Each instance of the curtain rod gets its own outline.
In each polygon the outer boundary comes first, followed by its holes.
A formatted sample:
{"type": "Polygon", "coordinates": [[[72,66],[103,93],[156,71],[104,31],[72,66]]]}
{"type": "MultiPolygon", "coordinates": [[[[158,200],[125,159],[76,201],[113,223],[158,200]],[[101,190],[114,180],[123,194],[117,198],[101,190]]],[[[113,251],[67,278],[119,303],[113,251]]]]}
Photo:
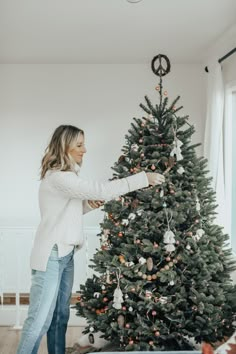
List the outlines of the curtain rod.
{"type": "MultiPolygon", "coordinates": [[[[234,53],[236,52],[236,48],[233,48],[233,49],[218,60],[219,64],[220,63],[222,62],[234,53]]],[[[208,69],[207,65],[205,68],[206,73],[207,72],[209,72],[208,69]]]]}

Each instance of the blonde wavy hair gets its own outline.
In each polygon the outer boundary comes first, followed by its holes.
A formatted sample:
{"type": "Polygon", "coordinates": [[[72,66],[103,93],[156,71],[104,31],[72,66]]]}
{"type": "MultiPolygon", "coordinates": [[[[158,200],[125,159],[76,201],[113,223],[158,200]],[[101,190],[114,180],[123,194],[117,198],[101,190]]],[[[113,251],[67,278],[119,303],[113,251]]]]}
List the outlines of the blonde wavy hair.
{"type": "Polygon", "coordinates": [[[65,171],[72,170],[75,163],[72,159],[68,153],[70,149],[76,142],[80,134],[84,135],[84,131],[74,126],[68,125],[62,125],[55,129],[50,142],[45,150],[45,154],[43,158],[42,157],[41,168],[40,179],[43,179],[48,169],[54,170],[58,170],[65,171]]]}

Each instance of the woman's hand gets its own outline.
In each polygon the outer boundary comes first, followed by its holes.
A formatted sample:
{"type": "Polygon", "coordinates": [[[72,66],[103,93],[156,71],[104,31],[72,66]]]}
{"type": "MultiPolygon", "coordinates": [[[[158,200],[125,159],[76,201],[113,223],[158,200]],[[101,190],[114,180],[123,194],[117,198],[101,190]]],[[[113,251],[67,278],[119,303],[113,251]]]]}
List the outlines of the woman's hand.
{"type": "Polygon", "coordinates": [[[103,204],[104,206],[104,201],[100,200],[88,200],[88,204],[93,208],[98,208],[102,206],[103,204]]]}
{"type": "Polygon", "coordinates": [[[164,183],[165,182],[165,178],[164,175],[158,173],[152,172],[147,172],[146,174],[148,179],[149,185],[155,186],[155,185],[164,183]]]}

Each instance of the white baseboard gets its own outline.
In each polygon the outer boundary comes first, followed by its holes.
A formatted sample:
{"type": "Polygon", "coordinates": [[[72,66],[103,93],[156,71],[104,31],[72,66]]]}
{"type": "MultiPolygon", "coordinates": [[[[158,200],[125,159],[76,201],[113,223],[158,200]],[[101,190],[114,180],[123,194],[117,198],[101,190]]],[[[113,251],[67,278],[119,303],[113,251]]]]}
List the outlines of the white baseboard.
{"type": "MultiPolygon", "coordinates": [[[[0,326],[8,326],[13,327],[16,325],[16,320],[17,316],[16,311],[16,306],[12,305],[5,305],[0,307],[0,326]]],[[[75,326],[82,327],[86,326],[86,321],[83,317],[76,316],[76,310],[71,308],[70,313],[70,318],[68,324],[68,326],[75,326]]],[[[18,327],[18,325],[22,326],[23,323],[26,318],[28,310],[28,306],[26,305],[21,305],[20,307],[19,324],[17,324],[18,327]]],[[[18,328],[14,328],[17,329],[21,329],[20,327],[18,328]]]]}

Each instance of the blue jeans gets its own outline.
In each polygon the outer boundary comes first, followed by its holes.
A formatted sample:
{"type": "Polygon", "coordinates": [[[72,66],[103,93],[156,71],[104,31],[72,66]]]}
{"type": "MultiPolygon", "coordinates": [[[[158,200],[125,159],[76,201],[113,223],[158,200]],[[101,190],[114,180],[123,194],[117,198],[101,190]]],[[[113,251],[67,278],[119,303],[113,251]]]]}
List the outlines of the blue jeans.
{"type": "Polygon", "coordinates": [[[58,258],[58,252],[56,244],[52,250],[51,254],[49,258],[46,271],[32,270],[32,283],[30,293],[30,303],[28,312],[28,316],[24,323],[21,339],[18,347],[17,354],[37,354],[42,336],[47,333],[48,354],[65,354],[65,338],[70,311],[70,301],[74,275],[74,250],[65,257],[58,258]]]}

